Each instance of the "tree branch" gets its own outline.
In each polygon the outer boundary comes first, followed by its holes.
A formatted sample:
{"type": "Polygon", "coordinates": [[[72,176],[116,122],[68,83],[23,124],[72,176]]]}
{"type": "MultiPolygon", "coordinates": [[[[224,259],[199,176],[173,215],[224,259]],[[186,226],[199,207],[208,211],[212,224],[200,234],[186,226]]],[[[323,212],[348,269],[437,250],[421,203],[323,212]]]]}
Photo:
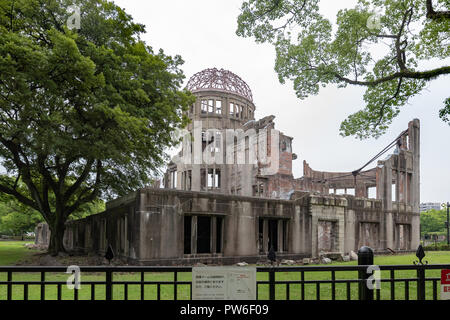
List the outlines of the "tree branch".
{"type": "Polygon", "coordinates": [[[426,17],[433,20],[444,19],[450,19],[450,11],[435,11],[433,8],[432,0],[426,0],[426,2],[427,12],[426,17]]]}
{"type": "Polygon", "coordinates": [[[39,171],[42,175],[43,176],[46,183],[49,184],[55,193],[58,191],[57,188],[56,182],[55,182],[47,169],[46,170],[45,164],[45,160],[42,155],[38,155],[37,159],[38,163],[39,171]]]}
{"type": "MultiPolygon", "coordinates": [[[[27,163],[22,162],[20,158],[20,147],[16,145],[11,141],[7,140],[0,136],[0,142],[10,151],[12,155],[12,159],[16,166],[20,174],[22,175],[24,183],[26,184],[30,192],[31,196],[34,200],[37,207],[33,207],[40,212],[45,216],[49,213],[45,209],[43,206],[41,196],[40,198],[39,192],[33,182],[31,176],[30,167],[26,156],[22,153],[23,156],[27,163]]],[[[19,198],[23,200],[20,196],[17,198],[19,201],[19,198]]],[[[16,194],[13,195],[16,196],[16,194]]]]}
{"type": "Polygon", "coordinates": [[[402,84],[403,78],[399,78],[396,91],[393,96],[392,96],[385,100],[383,104],[380,109],[379,116],[377,123],[374,126],[374,128],[378,127],[380,124],[382,120],[384,113],[385,108],[388,102],[394,99],[398,96],[402,84]]]}
{"type": "Polygon", "coordinates": [[[17,200],[26,205],[31,207],[36,210],[39,211],[39,208],[34,201],[23,195],[16,190],[2,184],[0,184],[0,192],[1,192],[14,196],[17,200]]]}
{"type": "Polygon", "coordinates": [[[94,159],[89,159],[86,164],[83,170],[83,171],[74,184],[69,187],[66,191],[63,196],[63,201],[64,203],[68,201],[73,194],[81,185],[86,179],[87,178],[94,163],[94,159]]]}
{"type": "Polygon", "coordinates": [[[349,84],[365,86],[375,86],[382,83],[396,79],[400,78],[411,79],[418,79],[429,80],[445,74],[450,74],[450,66],[442,67],[426,71],[417,71],[403,70],[384,77],[369,81],[360,81],[354,80],[344,77],[334,71],[333,75],[338,79],[349,84]]]}
{"type": "Polygon", "coordinates": [[[101,181],[101,177],[102,163],[100,160],[97,160],[96,170],[97,170],[96,176],[96,180],[93,186],[90,187],[85,189],[79,196],[75,203],[64,210],[65,214],[66,218],[67,217],[80,207],[82,204],[90,202],[96,199],[99,193],[99,189],[101,181]],[[92,192],[88,195],[83,198],[84,194],[90,190],[92,190],[92,192]]]}
{"type": "Polygon", "coordinates": [[[405,53],[404,49],[400,47],[402,43],[400,41],[405,25],[409,24],[413,11],[411,7],[410,9],[406,10],[403,17],[402,23],[399,30],[398,34],[396,36],[395,46],[396,50],[397,63],[401,71],[403,71],[407,70],[405,58],[405,53]]]}

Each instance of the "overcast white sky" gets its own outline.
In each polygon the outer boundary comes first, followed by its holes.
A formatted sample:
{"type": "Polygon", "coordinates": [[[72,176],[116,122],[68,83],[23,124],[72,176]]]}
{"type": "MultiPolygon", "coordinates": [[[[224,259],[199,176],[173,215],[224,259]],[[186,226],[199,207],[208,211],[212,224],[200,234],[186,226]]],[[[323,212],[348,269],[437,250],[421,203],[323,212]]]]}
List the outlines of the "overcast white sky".
{"type": "MultiPolygon", "coordinates": [[[[305,159],[313,169],[331,171],[351,171],[360,167],[387,145],[403,130],[407,128],[408,122],[414,118],[421,120],[421,202],[439,202],[450,201],[450,127],[439,119],[438,110],[442,107],[444,99],[449,96],[450,77],[446,76],[429,83],[426,91],[411,100],[394,122],[386,134],[378,139],[372,139],[361,141],[352,137],[342,138],[339,134],[339,127],[342,120],[362,107],[364,88],[350,87],[341,90],[331,86],[322,89],[318,95],[303,100],[297,99],[290,83],[280,84],[274,69],[275,51],[271,45],[256,44],[252,38],[239,38],[235,33],[242,0],[166,0],[162,1],[122,0],[113,1],[134,17],[135,21],[146,25],[148,33],[142,37],[155,51],[161,48],[169,55],[181,55],[185,62],[182,68],[186,76],[186,81],[195,73],[207,68],[215,67],[229,70],[235,73],[248,83],[253,93],[257,119],[270,115],[275,115],[276,128],[286,134],[293,137],[293,150],[298,156],[293,165],[294,176],[300,178],[303,174],[302,163],[305,159]]],[[[341,1],[321,0],[321,12],[333,22],[338,10],[344,7],[351,7],[357,2],[352,0],[341,1]]]]}

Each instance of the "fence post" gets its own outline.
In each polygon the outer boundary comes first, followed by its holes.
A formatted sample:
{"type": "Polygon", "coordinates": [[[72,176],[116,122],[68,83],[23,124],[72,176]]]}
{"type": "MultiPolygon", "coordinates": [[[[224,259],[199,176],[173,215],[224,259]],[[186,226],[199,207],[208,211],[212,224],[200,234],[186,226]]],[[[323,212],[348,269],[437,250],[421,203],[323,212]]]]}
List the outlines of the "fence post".
{"type": "Polygon", "coordinates": [[[7,282],[8,280],[7,289],[7,301],[12,300],[12,283],[11,285],[12,279],[12,273],[13,272],[9,271],[7,273],[7,282]]]}
{"type": "MultiPolygon", "coordinates": [[[[367,285],[367,280],[369,276],[366,269],[364,270],[359,270],[359,281],[360,279],[359,286],[359,300],[373,300],[373,290],[369,289],[367,285]]],[[[358,265],[373,265],[374,258],[373,251],[370,247],[364,246],[358,250],[358,265]]]]}
{"type": "Polygon", "coordinates": [[[271,268],[269,272],[269,298],[271,301],[275,300],[275,271],[271,268]]]}
{"type": "Polygon", "coordinates": [[[41,277],[40,294],[40,300],[45,300],[45,271],[42,271],[41,273],[41,277]]]}
{"type": "Polygon", "coordinates": [[[106,273],[106,300],[108,301],[112,300],[112,272],[111,270],[107,270],[106,273]]]}
{"type": "Polygon", "coordinates": [[[417,284],[417,299],[420,300],[425,300],[425,270],[423,266],[422,265],[418,265],[417,274],[418,281],[417,284]]]}
{"type": "MultiPolygon", "coordinates": [[[[422,261],[425,256],[425,253],[423,248],[422,245],[419,245],[416,252],[416,257],[420,260],[413,263],[417,265],[417,299],[420,300],[425,300],[425,273],[424,262],[422,261]]],[[[425,261],[425,265],[429,262],[425,261]]]]}

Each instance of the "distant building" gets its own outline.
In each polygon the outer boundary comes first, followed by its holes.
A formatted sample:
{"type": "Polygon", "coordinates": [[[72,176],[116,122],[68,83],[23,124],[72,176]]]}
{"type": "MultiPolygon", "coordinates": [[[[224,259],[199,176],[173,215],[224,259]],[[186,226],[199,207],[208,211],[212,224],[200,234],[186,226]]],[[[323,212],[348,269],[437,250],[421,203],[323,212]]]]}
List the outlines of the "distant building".
{"type": "Polygon", "coordinates": [[[441,210],[441,204],[439,203],[433,203],[429,202],[427,203],[421,203],[420,206],[420,212],[422,212],[434,209],[435,210],[441,210]]]}

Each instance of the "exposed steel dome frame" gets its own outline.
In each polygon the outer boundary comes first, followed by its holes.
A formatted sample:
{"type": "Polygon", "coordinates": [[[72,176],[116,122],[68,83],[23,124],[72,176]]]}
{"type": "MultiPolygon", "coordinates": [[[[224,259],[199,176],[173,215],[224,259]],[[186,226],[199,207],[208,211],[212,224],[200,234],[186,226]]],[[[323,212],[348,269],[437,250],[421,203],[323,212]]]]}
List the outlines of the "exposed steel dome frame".
{"type": "Polygon", "coordinates": [[[218,70],[217,68],[208,68],[197,73],[192,76],[189,80],[187,85],[187,89],[192,92],[211,89],[229,92],[239,95],[253,102],[253,98],[251,90],[247,83],[238,76],[230,71],[222,69],[218,70]]]}

